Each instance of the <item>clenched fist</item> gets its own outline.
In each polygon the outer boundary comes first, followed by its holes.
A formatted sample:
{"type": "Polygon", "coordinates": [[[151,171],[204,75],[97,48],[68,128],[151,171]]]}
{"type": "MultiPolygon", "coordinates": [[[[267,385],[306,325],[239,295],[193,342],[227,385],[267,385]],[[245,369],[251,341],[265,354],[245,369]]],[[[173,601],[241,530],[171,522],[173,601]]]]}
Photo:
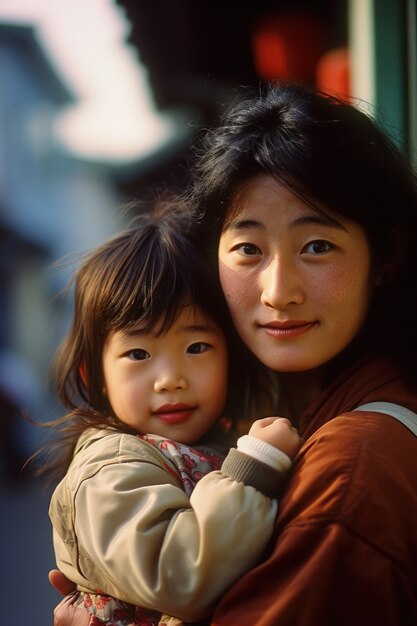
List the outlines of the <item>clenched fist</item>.
{"type": "Polygon", "coordinates": [[[249,435],[257,438],[279,449],[292,459],[296,456],[303,442],[299,436],[296,428],[292,426],[291,422],[287,418],[279,417],[267,417],[255,421],[250,428],[249,435]]]}

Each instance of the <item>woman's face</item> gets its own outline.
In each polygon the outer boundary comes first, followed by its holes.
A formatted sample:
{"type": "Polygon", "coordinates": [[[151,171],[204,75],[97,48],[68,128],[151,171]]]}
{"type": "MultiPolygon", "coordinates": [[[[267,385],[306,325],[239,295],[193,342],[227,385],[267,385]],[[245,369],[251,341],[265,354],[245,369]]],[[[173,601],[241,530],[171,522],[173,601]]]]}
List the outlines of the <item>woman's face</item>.
{"type": "Polygon", "coordinates": [[[219,269],[221,282],[236,329],[244,342],[260,361],[273,370],[283,372],[305,371],[322,366],[348,346],[360,329],[366,317],[373,287],[370,250],[364,230],[358,224],[330,212],[326,214],[315,211],[272,177],[258,176],[245,184],[239,193],[238,200],[239,208],[226,223],[220,238],[219,251],[219,269]]]}

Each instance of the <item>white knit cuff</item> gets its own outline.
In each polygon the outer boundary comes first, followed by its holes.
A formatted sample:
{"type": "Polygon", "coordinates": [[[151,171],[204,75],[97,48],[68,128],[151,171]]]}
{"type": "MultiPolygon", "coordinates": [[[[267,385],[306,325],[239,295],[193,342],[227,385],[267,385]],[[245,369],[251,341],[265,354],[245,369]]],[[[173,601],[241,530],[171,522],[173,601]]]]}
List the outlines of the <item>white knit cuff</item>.
{"type": "Polygon", "coordinates": [[[282,472],[287,470],[290,468],[292,461],[288,455],[270,444],[250,435],[244,435],[237,440],[237,449],[241,452],[246,454],[257,460],[266,464],[274,469],[282,472]]]}

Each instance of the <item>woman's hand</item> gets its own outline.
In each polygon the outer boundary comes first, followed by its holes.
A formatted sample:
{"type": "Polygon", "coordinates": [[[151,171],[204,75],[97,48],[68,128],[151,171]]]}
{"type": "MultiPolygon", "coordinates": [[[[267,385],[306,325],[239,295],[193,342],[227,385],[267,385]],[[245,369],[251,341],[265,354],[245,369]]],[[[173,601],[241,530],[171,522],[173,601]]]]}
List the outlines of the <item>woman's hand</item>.
{"type": "Polygon", "coordinates": [[[249,435],[257,438],[279,449],[292,459],[296,456],[303,443],[303,439],[299,437],[297,429],[293,427],[291,423],[287,418],[277,417],[268,417],[254,421],[249,431],[249,435]]]}
{"type": "Polygon", "coordinates": [[[54,626],[88,626],[90,622],[90,614],[85,610],[74,608],[73,603],[77,596],[76,594],[69,594],[54,608],[54,626]]]}
{"type": "Polygon", "coordinates": [[[75,589],[75,584],[67,578],[63,573],[58,570],[53,570],[49,572],[49,579],[52,585],[63,595],[65,595],[64,599],[54,608],[54,626],[88,626],[90,622],[90,615],[87,611],[74,608],[73,604],[76,598],[75,589]]]}
{"type": "Polygon", "coordinates": [[[50,582],[60,594],[65,596],[70,594],[76,589],[76,585],[71,581],[58,569],[50,570],[48,577],[50,582]]]}

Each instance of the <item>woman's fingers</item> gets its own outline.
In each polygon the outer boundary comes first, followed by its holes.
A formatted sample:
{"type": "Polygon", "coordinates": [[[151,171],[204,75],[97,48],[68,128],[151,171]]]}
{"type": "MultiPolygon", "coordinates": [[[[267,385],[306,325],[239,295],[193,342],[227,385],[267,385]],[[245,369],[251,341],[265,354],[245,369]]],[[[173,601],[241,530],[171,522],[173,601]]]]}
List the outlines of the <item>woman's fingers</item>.
{"type": "Polygon", "coordinates": [[[65,596],[66,596],[75,590],[76,587],[74,583],[67,578],[60,570],[55,569],[50,571],[48,577],[50,582],[55,588],[58,592],[65,596]]]}
{"type": "Polygon", "coordinates": [[[89,626],[91,616],[87,611],[74,608],[73,603],[77,597],[77,593],[69,594],[54,608],[54,626],[89,626]]]}

